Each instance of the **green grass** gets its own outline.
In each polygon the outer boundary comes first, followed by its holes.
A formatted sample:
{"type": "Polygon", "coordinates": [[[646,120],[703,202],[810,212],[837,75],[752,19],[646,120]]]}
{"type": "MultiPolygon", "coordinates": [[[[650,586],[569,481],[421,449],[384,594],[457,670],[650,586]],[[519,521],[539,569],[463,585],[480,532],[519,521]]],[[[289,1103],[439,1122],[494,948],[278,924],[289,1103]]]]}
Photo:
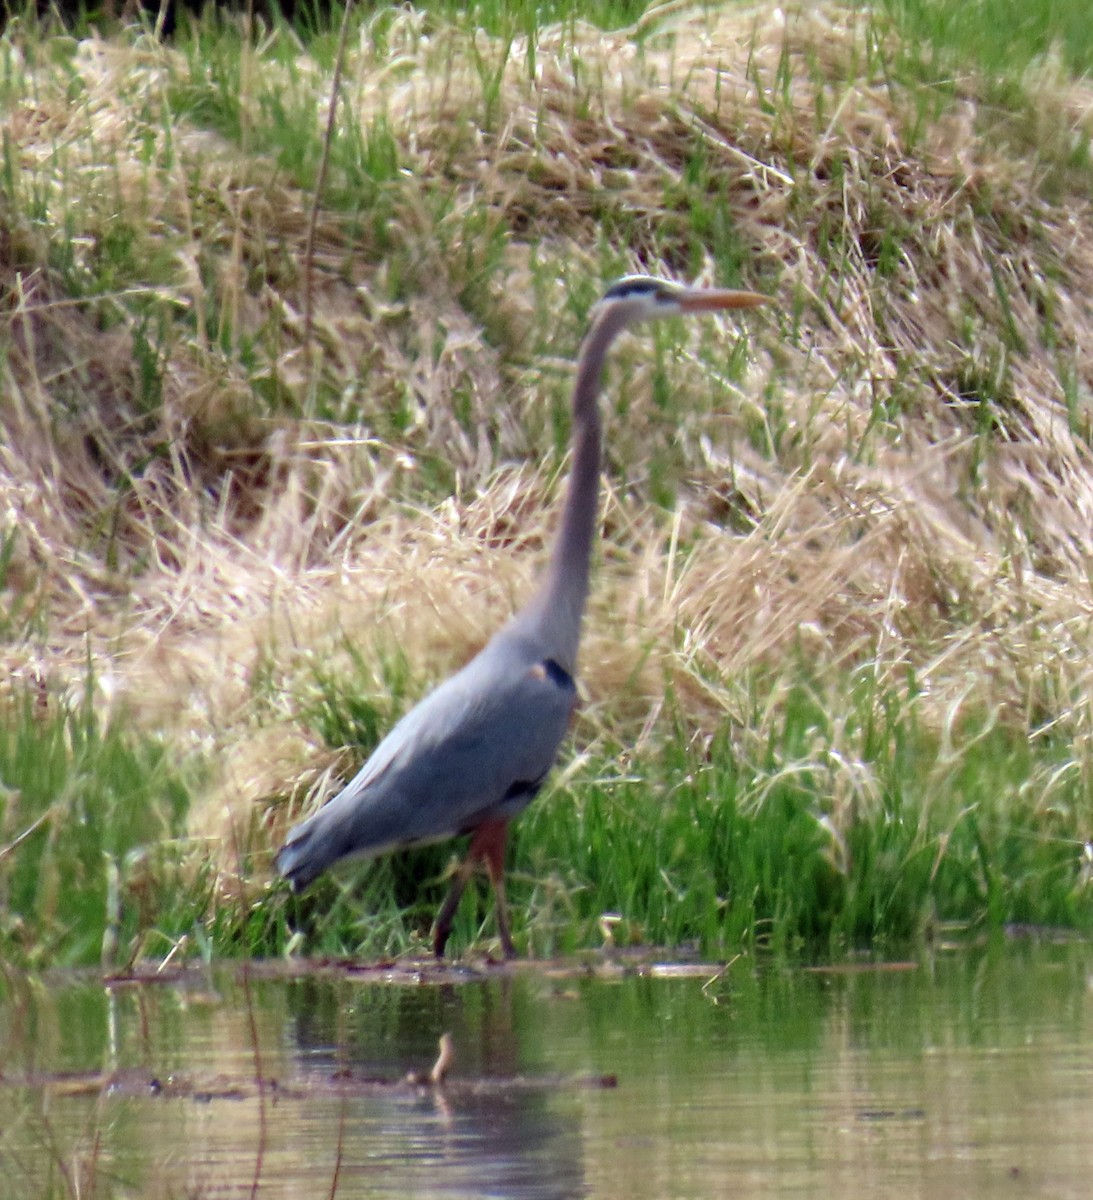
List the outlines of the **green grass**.
{"type": "Polygon", "coordinates": [[[154,739],[127,734],[123,718],[109,721],[100,716],[93,686],[89,685],[83,697],[68,705],[35,688],[4,704],[0,735],[0,953],[7,962],[20,962],[37,967],[91,963],[118,964],[179,900],[171,884],[174,837],[182,831],[188,798],[186,783],[169,762],[165,747],[154,739]]]}
{"type": "MultiPolygon", "coordinates": [[[[685,725],[657,751],[634,757],[621,747],[607,758],[600,749],[580,758],[561,789],[547,791],[514,826],[509,893],[516,940],[535,956],[563,954],[603,944],[607,926],[614,944],[689,948],[717,958],[744,948],[782,958],[840,956],[868,948],[879,954],[899,954],[953,924],[976,933],[1018,924],[1090,930],[1093,920],[1083,854],[1091,807],[1066,744],[1036,746],[990,723],[953,731],[950,745],[917,728],[914,697],[875,694],[866,683],[856,689],[850,711],[829,717],[830,705],[803,681],[778,706],[778,722],[745,758],[728,736],[700,746],[688,745],[685,725]],[[851,821],[837,811],[841,796],[860,809],[851,821]]],[[[439,847],[339,871],[302,898],[289,900],[283,918],[309,951],[324,954],[388,954],[410,943],[426,951],[430,924],[446,888],[441,876],[455,849],[439,847]]],[[[454,948],[493,938],[492,895],[483,877],[474,899],[464,897],[453,935],[454,948]]],[[[752,708],[758,725],[772,700],[758,680],[752,708]]]]}
{"type": "MultiPolygon", "coordinates": [[[[540,957],[602,945],[608,927],[614,944],[693,948],[713,958],[748,948],[784,957],[835,957],[864,948],[897,955],[951,923],[986,932],[1012,923],[1089,930],[1093,921],[1084,857],[1091,807],[1069,747],[1048,741],[1034,745],[999,725],[970,723],[951,731],[946,745],[917,727],[915,695],[877,694],[866,681],[854,687],[850,707],[832,718],[830,702],[803,680],[772,707],[771,679],[754,680],[748,735],[694,744],[684,722],[659,748],[638,754],[598,746],[564,770],[565,784],[539,798],[514,827],[509,893],[517,944],[540,957]]],[[[0,828],[0,893],[4,898],[0,950],[7,961],[37,965],[99,962],[118,968],[140,955],[273,955],[290,948],[318,955],[386,955],[428,948],[431,924],[456,847],[451,843],[335,871],[298,899],[281,887],[266,893],[220,881],[202,851],[180,837],[191,780],[169,767],[161,745],[127,734],[121,721],[102,727],[88,698],[72,708],[43,715],[29,693],[0,726],[0,828]]],[[[389,698],[354,700],[344,685],[321,680],[305,714],[335,742],[371,749],[390,721],[389,698]]],[[[451,944],[457,952],[494,936],[492,897],[483,879],[461,905],[451,944]]],[[[242,852],[247,875],[262,875],[265,851],[255,835],[242,852]]]]}
{"type": "Polygon", "coordinates": [[[942,0],[882,0],[881,10],[893,15],[906,35],[907,67],[942,79],[951,77],[953,65],[974,66],[987,73],[1016,79],[1030,64],[1054,52],[1060,52],[1068,69],[1079,76],[1093,68],[1093,33],[1081,0],[1045,0],[1026,4],[1016,0],[982,0],[974,4],[952,4],[942,0]]]}
{"type": "Polygon", "coordinates": [[[1088,186],[1091,168],[1089,129],[1064,111],[1055,111],[1053,93],[1063,78],[1088,76],[1093,69],[1093,35],[1086,10],[1079,0],[1023,4],[1018,0],[987,0],[974,4],[952,4],[942,0],[885,0],[879,8],[891,18],[902,35],[902,51],[896,62],[888,65],[890,76],[899,86],[913,88],[925,123],[944,114],[950,100],[964,94],[969,85],[979,91],[994,119],[983,135],[1003,139],[1036,160],[1042,187],[1058,194],[1088,186]]]}

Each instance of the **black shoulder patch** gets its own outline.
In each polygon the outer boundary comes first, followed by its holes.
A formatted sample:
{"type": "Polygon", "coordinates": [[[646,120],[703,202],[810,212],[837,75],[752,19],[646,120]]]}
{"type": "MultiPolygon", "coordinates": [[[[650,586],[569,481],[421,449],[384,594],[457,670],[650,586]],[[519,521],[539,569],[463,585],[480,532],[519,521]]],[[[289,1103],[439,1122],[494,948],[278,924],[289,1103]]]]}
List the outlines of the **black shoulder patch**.
{"type": "Polygon", "coordinates": [[[543,660],[541,664],[548,678],[557,686],[563,690],[570,691],[576,691],[575,681],[556,660],[548,658],[543,660]]]}
{"type": "Polygon", "coordinates": [[[545,777],[532,781],[519,780],[509,786],[502,798],[502,804],[521,797],[526,796],[529,802],[535,797],[541,788],[545,777]]]}

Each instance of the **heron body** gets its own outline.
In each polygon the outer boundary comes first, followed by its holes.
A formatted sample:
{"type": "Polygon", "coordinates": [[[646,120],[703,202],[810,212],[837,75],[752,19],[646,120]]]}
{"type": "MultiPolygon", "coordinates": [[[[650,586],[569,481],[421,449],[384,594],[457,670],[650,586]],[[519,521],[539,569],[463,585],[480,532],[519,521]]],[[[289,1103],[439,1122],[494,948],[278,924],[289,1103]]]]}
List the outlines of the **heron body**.
{"type": "Polygon", "coordinates": [[[300,890],[336,861],[355,855],[376,855],[473,831],[485,820],[509,820],[532,800],[550,769],[565,732],[576,697],[575,681],[538,644],[504,629],[461,670],[432,691],[394,727],[346,788],[311,818],[293,830],[278,858],[278,869],[300,890]]]}
{"type": "Polygon", "coordinates": [[[568,491],[553,554],[543,582],[528,602],[467,665],[428,694],[395,725],[350,783],[326,805],[290,831],[276,858],[277,869],[299,891],[340,859],[378,854],[469,833],[473,838],[465,861],[457,872],[434,929],[434,951],[441,957],[465,883],[479,860],[484,861],[496,894],[498,931],[506,957],[514,954],[505,908],[503,865],[507,826],[534,798],[553,764],[576,702],[576,660],[598,514],[601,431],[597,402],[607,350],[620,332],[642,318],[716,309],[754,307],[767,298],[751,292],[688,288],[648,277],[632,275],[611,286],[597,307],[581,349],[573,397],[573,460],[568,491]]]}

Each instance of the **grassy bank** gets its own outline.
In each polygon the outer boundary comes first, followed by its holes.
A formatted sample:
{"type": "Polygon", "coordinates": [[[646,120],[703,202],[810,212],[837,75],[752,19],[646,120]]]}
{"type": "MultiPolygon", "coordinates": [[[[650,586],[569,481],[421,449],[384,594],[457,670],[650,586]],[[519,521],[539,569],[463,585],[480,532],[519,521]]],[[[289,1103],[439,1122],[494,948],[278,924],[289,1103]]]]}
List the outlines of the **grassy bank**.
{"type": "MultiPolygon", "coordinates": [[[[329,794],[405,707],[478,647],[526,591],[542,562],[566,470],[569,370],[590,307],[611,277],[633,270],[757,288],[782,306],[745,324],[667,325],[629,339],[616,355],[607,391],[604,532],[582,654],[583,709],[552,787],[516,827],[511,894],[518,941],[540,954],[614,941],[818,951],[926,937],[947,922],[1088,925],[1091,529],[1089,296],[1093,261],[1085,27],[1056,5],[1005,58],[993,50],[1007,13],[900,3],[882,16],[830,4],[785,17],[777,6],[598,10],[604,26],[508,5],[462,18],[456,9],[378,11],[350,22],[332,138],[324,140],[339,33],[194,21],[165,46],[135,29],[78,37],[15,21],[0,44],[2,373],[4,748],[0,862],[4,949],[35,962],[285,951],[390,953],[422,945],[453,847],[352,870],[297,901],[269,881],[270,854],[292,817],[329,794]]],[[[483,906],[460,912],[459,947],[493,931],[483,906]]]]}

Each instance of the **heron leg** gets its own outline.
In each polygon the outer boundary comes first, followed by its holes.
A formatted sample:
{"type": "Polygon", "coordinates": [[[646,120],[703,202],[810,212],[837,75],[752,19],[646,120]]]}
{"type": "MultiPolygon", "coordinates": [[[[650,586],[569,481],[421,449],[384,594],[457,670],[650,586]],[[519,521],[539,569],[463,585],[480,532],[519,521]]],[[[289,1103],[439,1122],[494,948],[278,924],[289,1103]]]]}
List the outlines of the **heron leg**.
{"type": "Polygon", "coordinates": [[[484,823],[476,832],[472,852],[476,843],[479,856],[484,860],[495,897],[496,920],[504,957],[508,960],[517,956],[511,937],[508,919],[507,902],[504,885],[504,859],[507,837],[507,821],[501,820],[484,823]]]}
{"type": "Polygon", "coordinates": [[[449,892],[438,914],[434,930],[434,952],[437,958],[442,958],[457,908],[468,880],[479,860],[484,861],[494,892],[498,930],[504,956],[509,959],[515,957],[515,950],[510,934],[503,877],[504,858],[507,836],[507,821],[486,821],[475,830],[466,856],[454,875],[449,892]]]}
{"type": "Polygon", "coordinates": [[[445,947],[450,934],[453,920],[466,884],[474,868],[473,842],[472,850],[456,870],[451,886],[443,904],[438,913],[434,929],[433,946],[435,956],[439,959],[444,957],[445,947]]]}

